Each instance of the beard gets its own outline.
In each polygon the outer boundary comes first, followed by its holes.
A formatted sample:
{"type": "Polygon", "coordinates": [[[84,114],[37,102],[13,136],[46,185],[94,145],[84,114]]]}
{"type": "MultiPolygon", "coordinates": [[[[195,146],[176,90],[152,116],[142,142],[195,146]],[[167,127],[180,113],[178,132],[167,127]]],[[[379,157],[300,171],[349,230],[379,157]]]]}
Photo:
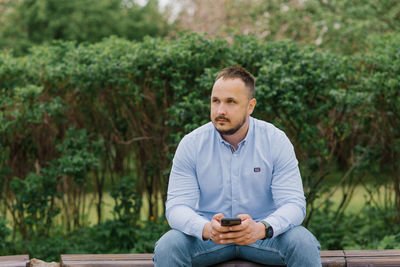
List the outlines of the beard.
{"type": "MultiPolygon", "coordinates": [[[[244,117],[240,123],[236,125],[235,125],[231,128],[226,130],[222,130],[218,129],[215,125],[216,130],[222,135],[232,135],[234,134],[245,124],[246,120],[246,116],[244,116],[244,117]]],[[[220,119],[227,120],[225,121],[230,122],[230,120],[222,116],[219,116],[214,119],[216,126],[217,122],[216,121],[220,119]]]]}

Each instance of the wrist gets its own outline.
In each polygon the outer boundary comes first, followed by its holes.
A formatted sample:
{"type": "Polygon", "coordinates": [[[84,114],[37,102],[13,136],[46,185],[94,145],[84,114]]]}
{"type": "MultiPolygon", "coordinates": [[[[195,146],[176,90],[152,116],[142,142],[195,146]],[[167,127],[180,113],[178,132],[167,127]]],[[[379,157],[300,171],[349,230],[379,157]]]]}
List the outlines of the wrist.
{"type": "Polygon", "coordinates": [[[258,238],[256,239],[261,240],[265,238],[265,233],[266,233],[265,229],[265,225],[263,223],[259,222],[257,223],[258,227],[258,236],[257,234],[258,238]]]}
{"type": "Polygon", "coordinates": [[[271,226],[265,221],[261,221],[260,224],[261,222],[264,226],[264,237],[261,239],[268,239],[273,237],[274,233],[272,226],[271,226]]]}
{"type": "Polygon", "coordinates": [[[211,235],[211,223],[209,222],[207,222],[204,226],[202,234],[203,240],[205,240],[210,239],[211,235]]]}

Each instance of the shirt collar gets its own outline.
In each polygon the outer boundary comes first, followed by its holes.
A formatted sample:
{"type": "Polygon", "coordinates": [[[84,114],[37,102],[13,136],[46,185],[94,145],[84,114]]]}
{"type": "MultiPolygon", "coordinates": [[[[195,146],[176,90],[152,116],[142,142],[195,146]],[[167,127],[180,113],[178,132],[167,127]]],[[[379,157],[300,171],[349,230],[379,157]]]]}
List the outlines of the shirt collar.
{"type": "MultiPolygon", "coordinates": [[[[249,127],[247,133],[245,137],[238,145],[239,147],[246,143],[247,139],[251,137],[253,134],[253,128],[254,120],[250,115],[249,120],[249,127]]],[[[226,145],[231,146],[231,144],[223,139],[221,135],[217,130],[215,127],[215,126],[213,123],[215,133],[219,142],[221,142],[226,145]]]]}

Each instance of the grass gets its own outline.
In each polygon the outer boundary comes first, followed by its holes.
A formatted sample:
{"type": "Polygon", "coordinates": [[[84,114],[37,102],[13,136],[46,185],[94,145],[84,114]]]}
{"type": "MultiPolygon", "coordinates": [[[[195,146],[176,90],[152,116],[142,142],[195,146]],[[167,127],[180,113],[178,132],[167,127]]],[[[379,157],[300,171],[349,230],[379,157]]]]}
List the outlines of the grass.
{"type": "MultiPolygon", "coordinates": [[[[355,189],[354,193],[350,201],[346,210],[346,213],[354,213],[356,214],[362,211],[363,208],[369,199],[368,192],[364,186],[359,185],[355,189]]],[[[85,221],[87,225],[94,225],[98,223],[97,215],[96,206],[94,201],[95,197],[94,193],[86,193],[86,200],[87,206],[85,214],[85,221]]],[[[102,215],[102,221],[114,218],[113,212],[114,204],[114,200],[108,192],[105,192],[103,196],[102,215]]],[[[381,187],[373,193],[373,200],[375,205],[385,205],[385,203],[388,199],[388,194],[394,196],[394,193],[390,192],[390,188],[381,187]]],[[[330,199],[332,202],[332,208],[337,208],[342,200],[342,189],[339,189],[334,192],[330,199]]],[[[147,201],[143,201],[143,206],[139,215],[141,220],[146,220],[148,217],[148,208],[147,201]]],[[[316,201],[316,205],[321,204],[328,194],[327,192],[323,197],[316,201]]],[[[11,224],[11,215],[7,213],[7,219],[11,224]]],[[[164,205],[160,199],[159,201],[159,205],[164,205]]],[[[61,216],[58,221],[61,223],[61,216]]],[[[159,214],[160,217],[164,214],[159,214]]]]}
{"type": "MultiPolygon", "coordinates": [[[[369,198],[368,193],[364,186],[360,185],[356,187],[353,195],[345,212],[352,213],[359,213],[363,208],[367,202],[369,198]]],[[[104,196],[103,213],[104,219],[113,219],[112,211],[113,212],[114,201],[112,197],[107,192],[104,196]]],[[[374,200],[378,205],[384,205],[385,199],[385,194],[389,193],[382,186],[378,191],[373,194],[374,200]]],[[[330,199],[333,203],[333,208],[337,208],[342,200],[342,189],[337,189],[330,199]]],[[[92,224],[97,223],[97,215],[96,210],[94,205],[89,209],[88,216],[88,221],[92,224]]],[[[140,219],[144,220],[148,217],[146,212],[148,209],[146,201],[143,201],[143,207],[140,214],[140,219]]],[[[164,205],[160,199],[159,205],[164,205]]],[[[93,197],[93,195],[89,193],[90,197],[93,197]]],[[[317,205],[322,202],[317,201],[317,205]]],[[[322,199],[328,195],[325,194],[322,199]]],[[[160,217],[162,214],[159,214],[160,217]]]]}
{"type": "MultiPolygon", "coordinates": [[[[108,219],[113,219],[113,210],[115,202],[114,201],[109,192],[105,192],[103,196],[103,203],[102,207],[103,221],[107,220],[108,219]]],[[[92,203],[89,207],[88,213],[87,214],[87,218],[88,222],[92,225],[97,223],[97,215],[96,206],[95,206],[93,200],[93,205],[92,203]]],[[[142,207],[140,213],[140,220],[146,220],[148,217],[148,205],[147,201],[142,200],[142,207]]],[[[92,193],[88,193],[87,195],[87,199],[88,203],[92,200],[94,199],[94,194],[92,193]]],[[[158,205],[164,205],[160,199],[158,205]]],[[[157,215],[161,216],[164,214],[159,214],[157,215]]],[[[148,197],[145,194],[144,198],[148,197]]]]}
{"type": "MultiPolygon", "coordinates": [[[[368,201],[373,201],[374,205],[383,206],[386,204],[388,204],[387,201],[393,201],[394,196],[394,192],[390,185],[385,187],[383,186],[378,189],[375,188],[373,189],[372,198],[365,186],[361,185],[357,185],[355,189],[351,199],[346,210],[346,213],[360,213],[368,201]]],[[[342,188],[337,189],[329,200],[332,201],[332,208],[337,208],[342,200],[343,197],[342,188]]],[[[321,203],[327,197],[329,193],[326,193],[320,200],[316,202],[317,205],[321,203]]]]}

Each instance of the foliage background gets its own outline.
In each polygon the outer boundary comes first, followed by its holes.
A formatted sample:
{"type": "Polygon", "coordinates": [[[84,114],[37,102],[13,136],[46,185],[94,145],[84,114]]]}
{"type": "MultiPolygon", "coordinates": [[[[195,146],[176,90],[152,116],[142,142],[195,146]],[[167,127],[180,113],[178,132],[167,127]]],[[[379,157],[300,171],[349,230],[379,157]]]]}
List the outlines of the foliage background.
{"type": "MultiPolygon", "coordinates": [[[[211,23],[217,30],[208,34],[177,33],[184,28],[191,28],[187,9],[182,10],[174,24],[170,24],[152,0],[142,7],[133,2],[104,0],[93,6],[79,1],[57,3],[51,0],[2,1],[0,32],[3,50],[0,54],[0,249],[0,255],[27,253],[44,260],[57,260],[61,253],[99,253],[152,252],[154,242],[169,228],[163,215],[170,164],[176,147],[182,136],[209,120],[209,94],[218,70],[228,65],[238,64],[247,68],[255,75],[257,82],[256,97],[258,101],[255,117],[270,121],[285,131],[293,142],[300,164],[307,201],[307,217],[304,223],[317,237],[325,249],[400,248],[400,173],[398,164],[400,149],[400,82],[400,35],[396,33],[399,13],[397,1],[372,2],[318,1],[252,1],[244,17],[232,13],[245,2],[241,1],[219,1],[217,11],[226,13],[227,24],[211,23]],[[356,212],[348,211],[349,204],[359,186],[365,191],[365,204],[356,212]],[[330,27],[324,33],[320,44],[316,30],[322,17],[330,27]],[[247,35],[222,26],[247,26],[247,35]],[[334,18],[344,25],[346,30],[335,32],[334,18]],[[96,212],[96,220],[90,220],[87,213],[93,208],[96,212]],[[113,215],[104,214],[105,205],[112,205],[113,215]],[[286,21],[287,28],[281,29],[274,21],[286,21]],[[384,10],[390,10],[391,17],[383,19],[384,10]],[[168,34],[167,38],[142,36],[168,34]],[[94,27],[107,17],[104,27],[94,27]],[[113,204],[104,201],[109,194],[113,204]],[[120,36],[100,39],[111,34],[120,36]],[[267,35],[259,32],[269,28],[267,35]],[[372,18],[377,22],[373,24],[367,23],[372,18]],[[287,37],[294,40],[278,41],[287,37]]],[[[196,1],[185,1],[182,6],[190,4],[196,19],[208,6],[196,1]]]]}

